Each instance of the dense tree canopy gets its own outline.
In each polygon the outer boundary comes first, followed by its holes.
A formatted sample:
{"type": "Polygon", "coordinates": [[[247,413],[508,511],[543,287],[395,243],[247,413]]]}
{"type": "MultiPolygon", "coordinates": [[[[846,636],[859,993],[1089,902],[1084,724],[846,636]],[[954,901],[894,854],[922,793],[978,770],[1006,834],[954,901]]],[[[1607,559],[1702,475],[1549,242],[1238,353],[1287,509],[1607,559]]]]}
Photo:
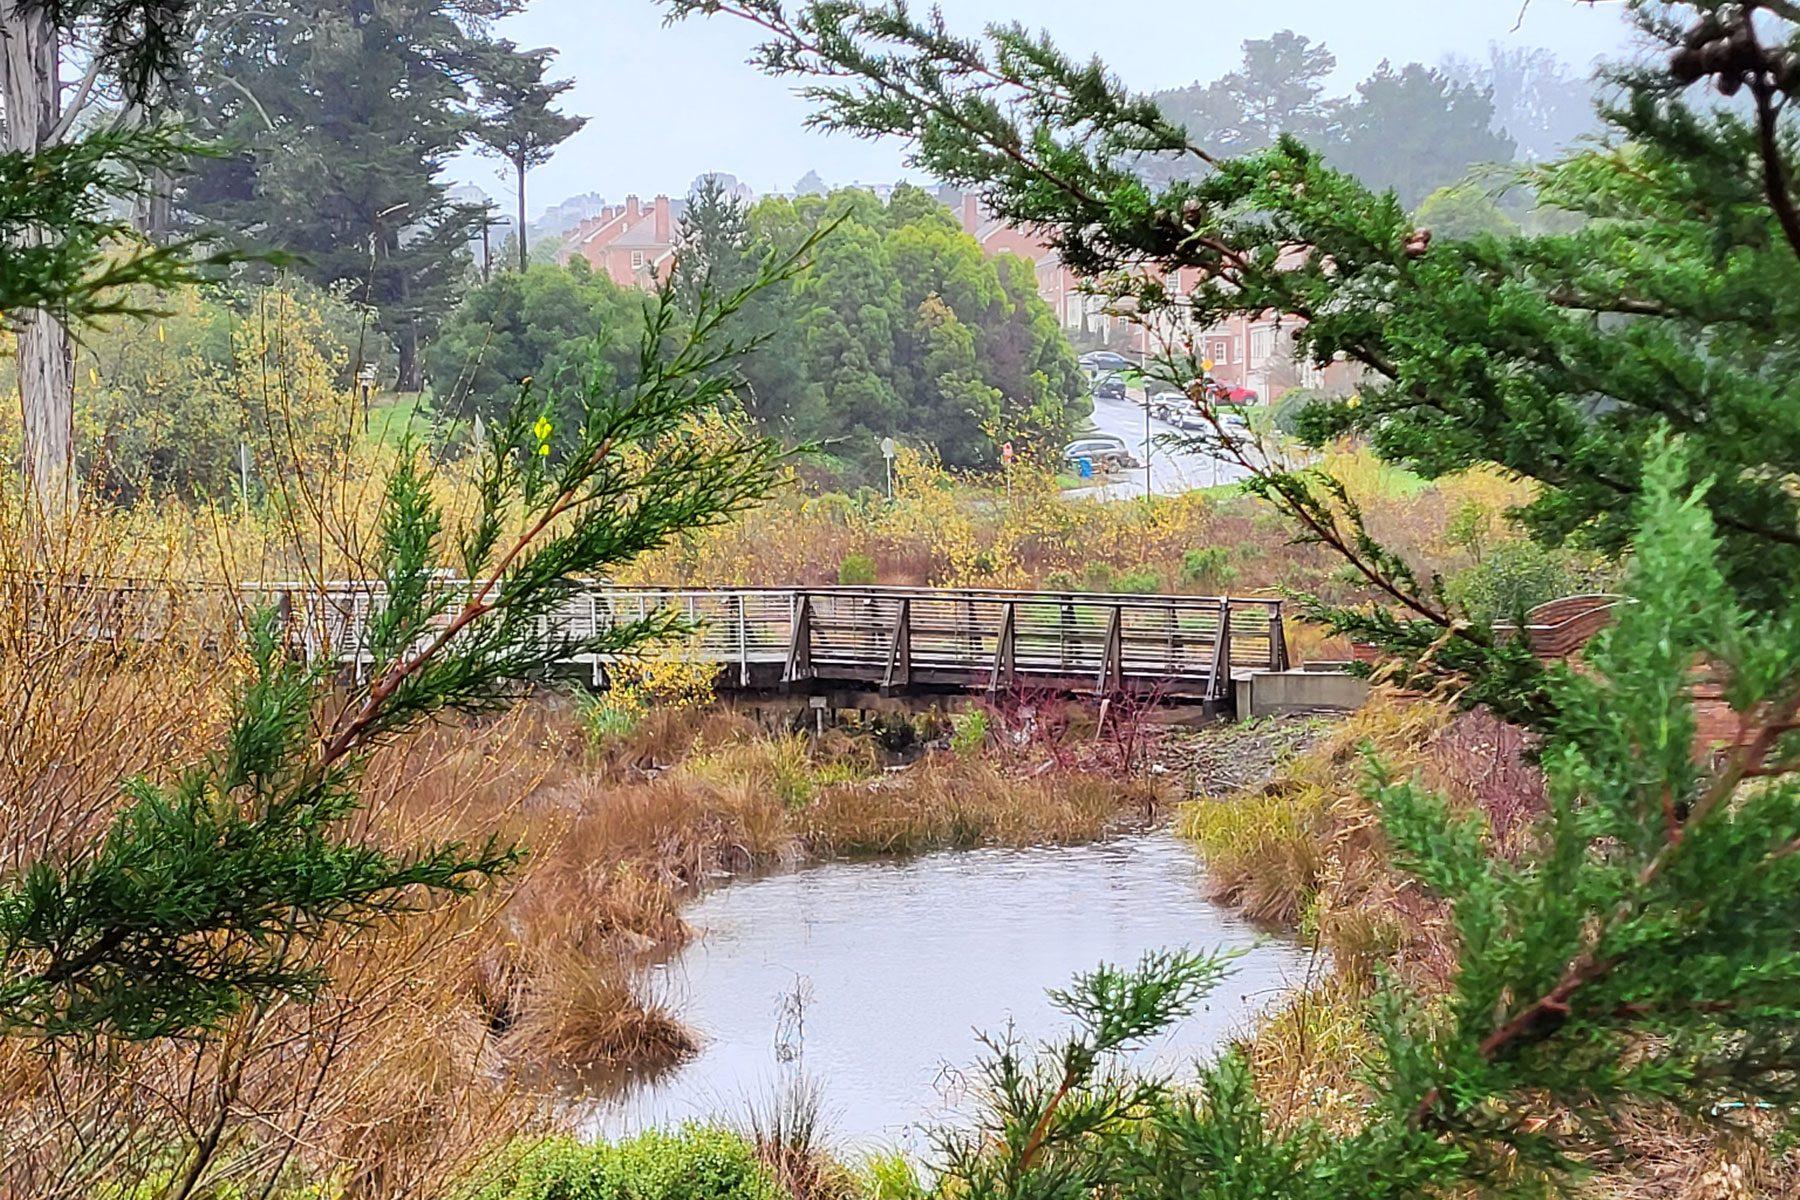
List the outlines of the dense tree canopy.
{"type": "MultiPolygon", "coordinates": [[[[1032,264],[1011,255],[988,258],[941,203],[918,188],[901,188],[886,203],[865,190],[847,189],[824,196],[766,199],[748,209],[714,180],[703,180],[690,199],[679,230],[682,248],[672,281],[678,303],[691,315],[706,294],[733,291],[771,259],[785,257],[823,225],[832,225],[804,270],[752,297],[734,319],[736,336],[778,347],[736,365],[738,400],[765,427],[794,442],[814,442],[855,471],[880,467],[879,442],[888,435],[930,445],[953,467],[992,464],[1005,441],[1059,443],[1083,414],[1084,390],[1073,352],[1039,293],[1032,264]]],[[[642,295],[621,289],[575,262],[568,269],[541,267],[476,288],[447,324],[429,354],[432,378],[441,397],[468,391],[479,411],[491,410],[526,376],[549,378],[592,362],[612,373],[633,369],[628,352],[642,295]]]]}
{"type": "Polygon", "coordinates": [[[200,163],[178,197],[192,220],[206,230],[299,256],[299,269],[320,285],[348,282],[357,289],[357,299],[374,307],[399,349],[399,385],[406,390],[419,385],[418,354],[468,271],[470,241],[480,228],[480,210],[452,202],[441,169],[479,131],[494,132],[500,115],[490,111],[485,126],[477,107],[481,95],[527,93],[543,62],[486,36],[486,22],[519,7],[513,0],[398,0],[373,6],[351,0],[282,0],[246,5],[230,0],[212,13],[197,35],[187,104],[195,129],[230,153],[200,163]]]}
{"type": "Polygon", "coordinates": [[[850,189],[822,197],[766,199],[750,211],[751,255],[779,252],[822,221],[840,220],[808,269],[784,293],[768,297],[759,331],[778,336],[785,352],[754,357],[746,365],[747,401],[758,416],[791,437],[829,441],[840,455],[870,462],[880,438],[890,435],[933,445],[948,464],[970,466],[995,462],[1002,441],[1061,438],[1081,412],[1082,385],[1071,349],[1037,290],[1034,269],[1025,260],[1005,255],[990,259],[938,201],[916,188],[901,188],[886,205],[868,193],[850,189]]]}
{"type": "Polygon", "coordinates": [[[525,270],[496,273],[489,282],[471,288],[426,350],[426,367],[443,417],[495,420],[509,408],[528,381],[542,394],[566,395],[585,379],[600,387],[620,386],[635,380],[648,296],[619,286],[578,258],[566,266],[536,263],[525,270]]]}

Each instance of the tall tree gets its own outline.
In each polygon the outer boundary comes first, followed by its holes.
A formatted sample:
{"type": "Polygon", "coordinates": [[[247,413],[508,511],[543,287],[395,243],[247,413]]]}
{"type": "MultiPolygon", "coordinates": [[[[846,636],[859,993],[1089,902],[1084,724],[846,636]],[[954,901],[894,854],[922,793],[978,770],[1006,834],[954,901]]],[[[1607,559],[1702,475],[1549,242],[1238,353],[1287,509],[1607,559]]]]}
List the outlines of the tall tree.
{"type": "Polygon", "coordinates": [[[715,172],[700,177],[690,192],[679,222],[677,238],[679,248],[673,275],[677,297],[686,311],[692,311],[709,290],[735,288],[756,272],[746,202],[715,172]]]}
{"type": "Polygon", "coordinates": [[[521,272],[528,267],[526,180],[528,170],[549,161],[558,146],[585,126],[588,118],[560,114],[551,105],[574,85],[572,80],[548,81],[543,76],[555,51],[547,48],[520,52],[513,42],[501,39],[478,52],[484,66],[478,81],[479,97],[476,131],[477,142],[488,152],[508,161],[516,176],[518,260],[521,272]]]}
{"type": "Polygon", "coordinates": [[[134,199],[143,179],[176,161],[182,146],[164,132],[120,120],[121,109],[142,112],[178,66],[176,50],[190,6],[183,0],[97,0],[60,4],[37,0],[0,0],[0,112],[4,117],[4,155],[0,162],[0,310],[18,332],[19,396],[24,436],[23,474],[36,505],[48,513],[64,508],[72,496],[74,452],[69,324],[118,309],[122,289],[136,283],[172,283],[188,275],[185,246],[155,248],[115,214],[113,202],[134,199]],[[81,72],[71,86],[62,73],[71,64],[81,72]],[[110,116],[97,109],[110,96],[110,116]]]}
{"type": "Polygon", "coordinates": [[[373,309],[399,351],[399,386],[415,391],[423,382],[419,353],[468,271],[468,247],[481,225],[480,209],[451,200],[443,173],[445,162],[471,140],[478,126],[473,102],[487,76],[512,67],[484,36],[486,22],[519,7],[513,0],[278,0],[226,0],[197,37],[190,105],[195,124],[234,153],[205,162],[187,181],[178,199],[201,227],[299,255],[303,272],[316,283],[346,286],[373,309]]]}
{"type": "Polygon", "coordinates": [[[1460,84],[1415,62],[1396,69],[1384,61],[1357,89],[1356,99],[1342,110],[1340,127],[1327,158],[1374,190],[1394,189],[1404,207],[1412,208],[1433,191],[1463,178],[1474,165],[1511,162],[1515,147],[1509,135],[1494,128],[1494,109],[1488,90],[1473,84],[1460,84]]]}
{"type": "Polygon", "coordinates": [[[1336,68],[1336,58],[1326,47],[1292,31],[1283,29],[1269,38],[1244,41],[1240,67],[1210,83],[1156,93],[1155,98],[1172,122],[1185,126],[1194,140],[1215,153],[1242,153],[1266,147],[1286,133],[1314,145],[1324,145],[1334,128],[1338,102],[1326,95],[1326,80],[1336,68]]]}
{"type": "Polygon", "coordinates": [[[1592,80],[1571,69],[1550,49],[1489,44],[1485,61],[1452,55],[1443,62],[1443,74],[1458,82],[1486,89],[1492,97],[1495,127],[1512,138],[1521,156],[1530,161],[1549,161],[1572,147],[1582,137],[1599,131],[1598,97],[1592,80]]]}

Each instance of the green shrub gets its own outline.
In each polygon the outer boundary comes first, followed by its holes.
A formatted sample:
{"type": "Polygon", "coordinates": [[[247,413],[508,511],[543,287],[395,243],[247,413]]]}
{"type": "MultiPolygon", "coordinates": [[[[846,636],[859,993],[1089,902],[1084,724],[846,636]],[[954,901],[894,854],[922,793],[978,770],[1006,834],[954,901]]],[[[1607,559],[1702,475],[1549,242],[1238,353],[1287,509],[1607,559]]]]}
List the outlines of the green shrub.
{"type": "Polygon", "coordinates": [[[986,741],[990,728],[987,713],[980,709],[971,709],[956,714],[952,719],[951,748],[958,754],[971,755],[979,751],[986,741]]]}
{"type": "Polygon", "coordinates": [[[1220,546],[1189,549],[1184,553],[1181,568],[1181,579],[1184,584],[1209,590],[1224,590],[1238,578],[1238,569],[1230,562],[1230,551],[1220,546]]]}
{"type": "Polygon", "coordinates": [[[1055,592],[1073,592],[1081,590],[1082,586],[1080,579],[1072,573],[1067,571],[1054,571],[1045,576],[1042,586],[1045,590],[1055,592]]]}
{"type": "Polygon", "coordinates": [[[515,1149],[473,1192],[473,1200],[780,1200],[780,1195],[749,1142],[735,1133],[712,1127],[688,1126],[675,1133],[652,1131],[619,1143],[584,1143],[568,1138],[551,1138],[515,1149]]]}
{"type": "Polygon", "coordinates": [[[1275,431],[1291,437],[1300,434],[1300,416],[1309,405],[1327,402],[1333,399],[1313,389],[1295,388],[1286,392],[1270,406],[1265,420],[1268,426],[1275,431]]]}
{"type": "Polygon", "coordinates": [[[619,739],[629,736],[638,726],[642,715],[634,707],[620,703],[607,693],[594,693],[582,690],[575,693],[575,703],[583,734],[591,748],[598,750],[619,739]]]}
{"type": "Polygon", "coordinates": [[[857,1173],[857,1192],[865,1200],[924,1200],[926,1192],[913,1165],[905,1156],[898,1153],[887,1153],[870,1158],[857,1173]]]}
{"type": "Polygon", "coordinates": [[[1163,591],[1163,576],[1154,568],[1145,566],[1136,568],[1119,576],[1115,585],[1115,590],[1120,593],[1140,595],[1150,595],[1163,591]]]}
{"type": "Polygon", "coordinates": [[[1587,583],[1570,553],[1520,538],[1494,544],[1479,562],[1453,575],[1447,584],[1448,596],[1475,621],[1483,622],[1504,621],[1549,600],[1587,589],[1587,583]]]}
{"type": "Polygon", "coordinates": [[[872,556],[860,553],[854,553],[845,557],[840,564],[838,580],[841,585],[850,586],[864,586],[876,583],[878,575],[877,564],[872,556]]]}

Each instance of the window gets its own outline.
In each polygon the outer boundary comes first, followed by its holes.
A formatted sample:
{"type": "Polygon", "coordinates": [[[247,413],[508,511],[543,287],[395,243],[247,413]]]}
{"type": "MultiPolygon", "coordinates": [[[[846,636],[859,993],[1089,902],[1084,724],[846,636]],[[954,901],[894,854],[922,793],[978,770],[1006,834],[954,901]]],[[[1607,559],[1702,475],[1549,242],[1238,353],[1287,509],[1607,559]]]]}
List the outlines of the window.
{"type": "Polygon", "coordinates": [[[1273,355],[1275,343],[1275,330],[1272,326],[1251,329],[1249,354],[1251,367],[1259,367],[1273,355]]]}
{"type": "Polygon", "coordinates": [[[631,266],[634,270],[643,268],[645,264],[645,255],[643,251],[639,250],[635,250],[631,252],[631,266]]]}

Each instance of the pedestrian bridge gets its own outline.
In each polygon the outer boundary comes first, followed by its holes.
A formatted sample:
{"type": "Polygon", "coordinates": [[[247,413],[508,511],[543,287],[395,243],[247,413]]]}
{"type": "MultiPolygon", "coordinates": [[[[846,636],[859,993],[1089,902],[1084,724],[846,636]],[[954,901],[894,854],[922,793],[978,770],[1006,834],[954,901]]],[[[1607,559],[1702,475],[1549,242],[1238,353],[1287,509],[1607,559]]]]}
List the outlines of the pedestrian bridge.
{"type": "MultiPolygon", "coordinates": [[[[686,652],[719,664],[721,691],[809,690],[828,685],[895,693],[935,691],[1008,692],[1023,688],[1101,695],[1135,692],[1194,702],[1226,702],[1233,670],[1285,670],[1288,660],[1280,599],[883,587],[636,588],[595,585],[574,591],[547,622],[553,635],[577,640],[609,627],[673,610],[697,630],[686,652]]],[[[382,596],[367,584],[342,583],[319,586],[263,585],[254,590],[275,599],[296,645],[310,657],[329,657],[358,672],[369,666],[365,630],[382,596]]],[[[569,662],[603,685],[610,662],[606,656],[577,654],[569,662]]]]}

